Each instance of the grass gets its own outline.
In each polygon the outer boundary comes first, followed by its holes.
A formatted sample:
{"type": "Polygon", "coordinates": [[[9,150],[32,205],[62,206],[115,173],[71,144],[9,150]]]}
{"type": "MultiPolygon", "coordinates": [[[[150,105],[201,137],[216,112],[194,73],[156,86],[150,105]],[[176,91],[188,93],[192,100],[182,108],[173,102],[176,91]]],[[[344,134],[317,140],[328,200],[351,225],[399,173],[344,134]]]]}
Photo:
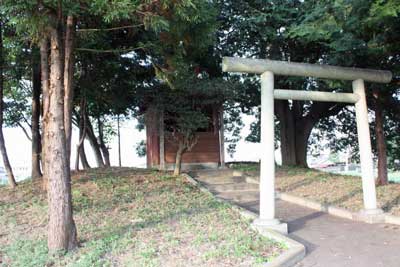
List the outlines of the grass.
{"type": "Polygon", "coordinates": [[[285,245],[260,236],[249,228],[249,222],[243,219],[226,204],[221,203],[185,181],[183,177],[175,177],[168,174],[154,171],[126,168],[114,168],[109,170],[99,169],[74,174],[73,181],[74,216],[77,226],[80,245],[78,249],[63,256],[48,257],[46,242],[47,209],[46,194],[40,190],[40,185],[31,181],[22,182],[16,191],[11,190],[6,187],[0,187],[0,266],[182,266],[253,266],[272,259],[285,249],[285,245]]]}
{"type": "Polygon", "coordinates": [[[245,162],[240,162],[238,163],[228,163],[228,166],[233,169],[238,170],[245,172],[255,172],[259,170],[259,163],[255,162],[249,162],[243,163],[245,162]]]}
{"type": "MultiPolygon", "coordinates": [[[[361,177],[357,176],[335,174],[318,171],[319,170],[294,167],[278,167],[276,171],[276,189],[280,191],[289,193],[293,195],[310,199],[318,202],[332,205],[348,209],[352,211],[358,211],[363,208],[363,201],[361,177]]],[[[395,215],[400,216],[400,183],[391,183],[385,186],[376,186],[378,206],[388,213],[395,215]]],[[[250,170],[245,166],[239,164],[236,168],[245,172],[251,176],[259,176],[259,171],[258,166],[251,165],[250,170]]]]}

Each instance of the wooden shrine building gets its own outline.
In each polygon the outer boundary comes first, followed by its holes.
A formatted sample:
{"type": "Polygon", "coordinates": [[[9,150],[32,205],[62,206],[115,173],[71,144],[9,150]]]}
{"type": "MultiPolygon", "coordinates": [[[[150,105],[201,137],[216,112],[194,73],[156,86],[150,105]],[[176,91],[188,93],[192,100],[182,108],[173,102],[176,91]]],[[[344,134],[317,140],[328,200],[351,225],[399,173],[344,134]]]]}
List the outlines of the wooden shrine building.
{"type": "MultiPolygon", "coordinates": [[[[182,170],[189,169],[216,168],[224,165],[224,132],[222,120],[222,112],[220,108],[210,107],[208,114],[210,123],[208,129],[202,129],[197,132],[198,141],[191,150],[184,153],[182,159],[182,170]]],[[[145,115],[147,163],[147,168],[156,168],[164,170],[169,170],[174,168],[178,145],[175,139],[171,137],[165,129],[168,128],[162,114],[156,110],[152,109],[148,109],[145,115]]]]}

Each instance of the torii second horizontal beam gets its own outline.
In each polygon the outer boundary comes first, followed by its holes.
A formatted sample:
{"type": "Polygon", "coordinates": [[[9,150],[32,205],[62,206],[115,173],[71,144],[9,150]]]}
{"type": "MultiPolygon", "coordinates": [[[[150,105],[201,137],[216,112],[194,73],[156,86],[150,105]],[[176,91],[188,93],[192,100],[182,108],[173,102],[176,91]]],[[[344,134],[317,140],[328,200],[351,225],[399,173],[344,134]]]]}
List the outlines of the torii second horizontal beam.
{"type": "Polygon", "coordinates": [[[274,89],[274,99],[285,100],[289,99],[293,100],[308,101],[331,102],[349,103],[354,104],[359,101],[359,95],[352,93],[334,93],[330,92],[312,91],[291,90],[283,89],[274,89]]]}
{"type": "Polygon", "coordinates": [[[392,73],[389,71],[355,68],[333,66],[329,65],[301,63],[260,59],[237,58],[231,57],[223,57],[222,70],[225,72],[236,72],[262,74],[267,71],[270,71],[278,75],[311,77],[341,80],[354,80],[361,79],[365,81],[381,83],[389,83],[392,78],[392,73]]]}

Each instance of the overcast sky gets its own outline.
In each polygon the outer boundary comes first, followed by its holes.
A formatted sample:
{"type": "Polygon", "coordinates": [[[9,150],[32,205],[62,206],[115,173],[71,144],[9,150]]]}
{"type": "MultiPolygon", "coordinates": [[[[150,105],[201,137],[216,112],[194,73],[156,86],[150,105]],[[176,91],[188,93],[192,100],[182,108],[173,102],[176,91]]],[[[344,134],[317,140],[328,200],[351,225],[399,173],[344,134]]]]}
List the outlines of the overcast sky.
{"type": "MultiPolygon", "coordinates": [[[[25,176],[30,174],[31,154],[31,143],[26,137],[20,128],[4,128],[4,134],[9,157],[12,166],[15,170],[16,176],[25,176]]],[[[121,144],[122,166],[145,167],[146,162],[145,157],[138,157],[136,153],[136,146],[138,142],[145,139],[145,131],[140,132],[135,128],[136,120],[121,122],[121,144]]],[[[245,142],[243,139],[249,132],[249,125],[253,120],[253,116],[243,116],[245,126],[241,133],[242,139],[237,145],[237,151],[232,159],[227,153],[225,156],[226,161],[258,161],[260,157],[260,148],[259,144],[245,142]]],[[[110,149],[110,159],[112,165],[118,166],[118,154],[117,137],[115,136],[109,145],[110,149]]],[[[76,145],[78,141],[78,132],[76,128],[73,131],[71,164],[73,167],[75,160],[76,145]]],[[[95,160],[89,142],[85,141],[85,148],[90,166],[95,166],[95,160]]],[[[1,159],[0,166],[4,166],[1,159]]]]}

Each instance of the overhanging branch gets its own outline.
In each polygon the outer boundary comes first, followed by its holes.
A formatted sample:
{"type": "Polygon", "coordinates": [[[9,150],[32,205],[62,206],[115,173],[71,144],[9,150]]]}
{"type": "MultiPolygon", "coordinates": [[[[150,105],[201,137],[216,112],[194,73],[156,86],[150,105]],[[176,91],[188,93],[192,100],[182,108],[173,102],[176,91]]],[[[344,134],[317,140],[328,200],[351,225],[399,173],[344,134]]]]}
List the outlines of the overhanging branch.
{"type": "Polygon", "coordinates": [[[118,49],[111,49],[105,50],[99,49],[81,48],[76,48],[76,51],[86,52],[97,53],[120,53],[134,51],[139,50],[143,50],[147,48],[145,47],[138,47],[134,48],[118,49]]]}
{"type": "Polygon", "coordinates": [[[124,30],[122,29],[137,28],[142,26],[145,24],[141,23],[143,24],[131,25],[117,27],[107,28],[100,29],[102,28],[96,28],[80,29],[75,30],[79,33],[92,32],[107,31],[124,30]]]}

